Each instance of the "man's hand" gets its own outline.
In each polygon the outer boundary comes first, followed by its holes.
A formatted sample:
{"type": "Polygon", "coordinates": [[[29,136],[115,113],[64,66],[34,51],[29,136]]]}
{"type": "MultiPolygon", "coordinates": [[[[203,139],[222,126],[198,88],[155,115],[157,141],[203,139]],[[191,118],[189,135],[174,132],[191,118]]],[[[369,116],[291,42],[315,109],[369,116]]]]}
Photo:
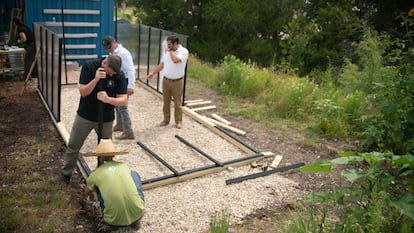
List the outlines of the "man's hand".
{"type": "Polygon", "coordinates": [[[99,91],[97,94],[97,99],[104,103],[108,103],[109,102],[109,98],[111,98],[107,95],[106,91],[99,91]]]}
{"type": "Polygon", "coordinates": [[[100,79],[98,80],[102,79],[105,79],[106,77],[106,71],[105,73],[104,68],[100,67],[101,68],[98,68],[95,74],[95,78],[100,79]]]}
{"type": "Polygon", "coordinates": [[[154,74],[152,72],[148,74],[146,78],[148,80],[152,79],[152,78],[154,74]]]}
{"type": "Polygon", "coordinates": [[[130,88],[127,88],[127,92],[128,96],[130,96],[134,94],[134,89],[130,88]]]}

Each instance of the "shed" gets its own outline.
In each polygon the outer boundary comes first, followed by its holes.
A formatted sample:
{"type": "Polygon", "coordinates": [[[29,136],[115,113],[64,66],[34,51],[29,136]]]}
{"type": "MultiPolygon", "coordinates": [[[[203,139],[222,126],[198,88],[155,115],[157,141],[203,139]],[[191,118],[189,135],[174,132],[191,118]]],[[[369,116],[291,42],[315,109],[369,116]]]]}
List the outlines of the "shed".
{"type": "Polygon", "coordinates": [[[24,20],[31,28],[34,22],[41,23],[53,31],[61,35],[64,39],[64,44],[66,60],[76,61],[81,64],[86,60],[100,57],[107,52],[102,48],[101,41],[105,35],[114,35],[115,22],[114,19],[114,0],[49,0],[35,1],[27,0],[21,2],[19,6],[13,7],[20,7],[24,13],[24,20]]]}

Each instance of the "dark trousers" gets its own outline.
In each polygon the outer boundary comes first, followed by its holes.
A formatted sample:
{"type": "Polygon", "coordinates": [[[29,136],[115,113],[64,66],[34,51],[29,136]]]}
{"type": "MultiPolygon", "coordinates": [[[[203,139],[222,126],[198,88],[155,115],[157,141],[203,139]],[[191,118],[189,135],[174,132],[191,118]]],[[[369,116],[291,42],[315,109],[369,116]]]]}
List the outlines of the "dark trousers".
{"type": "MultiPolygon", "coordinates": [[[[26,47],[24,59],[24,78],[26,79],[28,74],[30,70],[30,68],[35,58],[36,52],[35,44],[34,42],[32,43],[28,43],[26,47]]],[[[35,65],[32,71],[31,76],[33,78],[38,78],[38,74],[37,65],[35,65]]]]}

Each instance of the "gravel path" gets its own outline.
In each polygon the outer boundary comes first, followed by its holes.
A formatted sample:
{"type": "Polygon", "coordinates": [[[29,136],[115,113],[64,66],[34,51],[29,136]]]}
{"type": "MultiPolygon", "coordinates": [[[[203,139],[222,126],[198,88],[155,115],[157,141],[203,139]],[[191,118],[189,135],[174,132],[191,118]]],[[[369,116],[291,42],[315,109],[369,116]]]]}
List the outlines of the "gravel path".
{"type": "MultiPolygon", "coordinates": [[[[288,200],[302,195],[303,191],[297,183],[280,175],[275,174],[230,185],[225,185],[225,180],[258,172],[260,171],[247,165],[193,179],[150,189],[144,191],[147,206],[145,215],[141,221],[141,229],[135,232],[167,232],[171,233],[180,232],[204,232],[208,229],[211,217],[214,213],[225,210],[230,214],[232,222],[237,223],[245,216],[252,213],[257,209],[264,208],[270,205],[279,205],[288,200]]],[[[115,160],[127,162],[130,168],[139,172],[143,180],[151,179],[172,173],[158,162],[138,145],[136,141],[140,141],[179,171],[213,164],[197,152],[180,142],[174,135],[178,135],[209,155],[222,162],[249,155],[189,117],[184,114],[183,129],[176,129],[173,124],[163,127],[157,126],[162,119],[162,100],[151,92],[137,85],[135,93],[129,100],[129,110],[136,139],[123,141],[113,140],[117,149],[128,149],[130,154],[116,156],[115,160]]],[[[79,93],[76,85],[62,87],[62,104],[61,115],[62,123],[69,134],[79,101],[79,93]]],[[[96,135],[93,131],[86,141],[81,151],[95,151],[97,139],[96,135]]],[[[96,168],[96,158],[84,158],[91,169],[96,168]]],[[[114,133],[114,137],[120,133],[114,133]]]]}

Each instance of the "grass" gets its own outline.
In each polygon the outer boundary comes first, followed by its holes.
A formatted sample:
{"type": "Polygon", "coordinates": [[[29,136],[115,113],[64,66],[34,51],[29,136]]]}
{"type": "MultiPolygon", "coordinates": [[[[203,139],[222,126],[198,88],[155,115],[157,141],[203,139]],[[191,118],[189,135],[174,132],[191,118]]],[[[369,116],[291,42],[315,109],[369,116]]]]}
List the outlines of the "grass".
{"type": "Polygon", "coordinates": [[[54,152],[50,144],[38,142],[34,137],[21,137],[16,144],[16,148],[26,147],[24,153],[18,150],[14,152],[10,152],[7,156],[5,170],[0,178],[4,181],[0,190],[0,204],[2,211],[0,211],[0,232],[56,232],[57,229],[63,229],[73,222],[67,221],[70,217],[76,216],[80,206],[75,206],[68,190],[69,188],[63,185],[51,185],[50,182],[51,167],[47,168],[42,168],[40,164],[49,160],[48,156],[51,156],[54,152]]]}
{"type": "MultiPolygon", "coordinates": [[[[306,144],[315,145],[320,139],[321,135],[314,129],[316,124],[315,119],[320,119],[319,117],[311,118],[309,106],[311,105],[312,95],[316,95],[315,86],[306,81],[296,78],[289,74],[279,74],[271,72],[267,69],[259,69],[252,64],[246,65],[231,59],[228,63],[234,62],[236,64],[227,64],[227,68],[220,65],[215,66],[211,64],[202,62],[194,56],[190,56],[188,63],[188,77],[199,83],[192,89],[185,90],[189,93],[198,92],[197,86],[205,86],[214,90],[222,94],[225,101],[225,113],[242,116],[256,121],[270,128],[286,130],[286,133],[297,131],[305,132],[307,137],[299,139],[306,144]],[[231,73],[229,77],[233,77],[235,73],[246,73],[241,76],[246,77],[246,82],[238,86],[244,90],[242,96],[238,95],[238,90],[234,90],[224,83],[229,83],[231,78],[223,78],[226,72],[231,73]],[[232,68],[238,71],[232,73],[232,68]],[[301,103],[302,98],[307,101],[301,103]]],[[[296,140],[295,134],[290,134],[291,140],[296,140]]],[[[239,82],[243,82],[243,78],[238,78],[239,82]]]]}

